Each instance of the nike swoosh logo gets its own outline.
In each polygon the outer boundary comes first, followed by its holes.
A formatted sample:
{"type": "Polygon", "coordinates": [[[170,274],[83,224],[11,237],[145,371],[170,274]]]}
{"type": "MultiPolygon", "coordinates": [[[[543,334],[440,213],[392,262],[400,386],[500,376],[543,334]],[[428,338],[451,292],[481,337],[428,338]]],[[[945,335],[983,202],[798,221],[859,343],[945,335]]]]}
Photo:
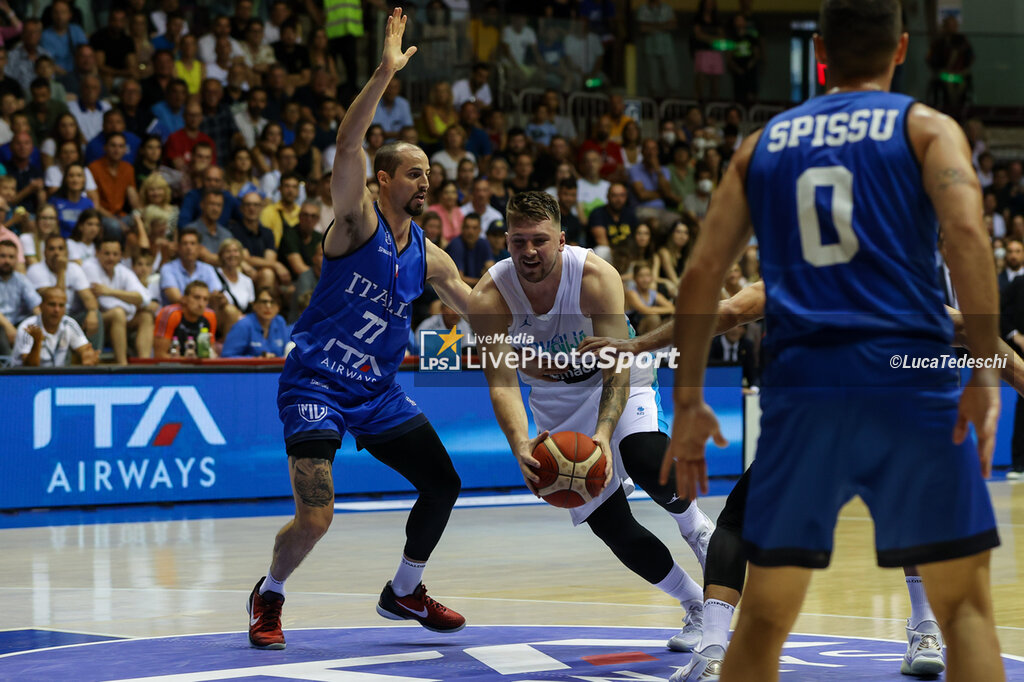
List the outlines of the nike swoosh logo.
{"type": "Polygon", "coordinates": [[[411,609],[400,602],[395,601],[399,606],[409,612],[418,616],[422,618],[426,618],[428,614],[427,610],[425,607],[419,611],[411,609]]]}
{"type": "Polygon", "coordinates": [[[257,618],[250,617],[249,622],[250,627],[254,626],[258,623],[259,619],[257,618]]]}

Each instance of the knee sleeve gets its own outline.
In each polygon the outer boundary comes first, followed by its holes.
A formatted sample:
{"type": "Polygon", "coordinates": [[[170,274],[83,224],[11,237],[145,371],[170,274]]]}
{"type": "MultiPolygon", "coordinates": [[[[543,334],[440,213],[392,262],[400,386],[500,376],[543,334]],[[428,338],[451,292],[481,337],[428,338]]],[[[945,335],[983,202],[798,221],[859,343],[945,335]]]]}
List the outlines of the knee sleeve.
{"type": "Polygon", "coordinates": [[[689,505],[689,500],[677,498],[676,493],[674,473],[670,475],[668,484],[662,485],[658,481],[663,458],[669,444],[669,436],[660,432],[644,432],[627,435],[618,445],[623,464],[629,477],[651,496],[654,501],[672,514],[682,513],[689,505]]]}
{"type": "Polygon", "coordinates": [[[651,584],[658,584],[669,574],[673,565],[673,560],[667,547],[656,537],[636,521],[632,515],[625,495],[621,487],[587,518],[586,522],[597,537],[601,539],[625,566],[651,584]]]}
{"type": "Polygon", "coordinates": [[[709,585],[718,585],[742,592],[746,568],[746,558],[742,541],[743,524],[750,474],[749,468],[739,479],[728,497],[725,505],[718,518],[716,528],[710,540],[705,567],[705,588],[709,585]]]}

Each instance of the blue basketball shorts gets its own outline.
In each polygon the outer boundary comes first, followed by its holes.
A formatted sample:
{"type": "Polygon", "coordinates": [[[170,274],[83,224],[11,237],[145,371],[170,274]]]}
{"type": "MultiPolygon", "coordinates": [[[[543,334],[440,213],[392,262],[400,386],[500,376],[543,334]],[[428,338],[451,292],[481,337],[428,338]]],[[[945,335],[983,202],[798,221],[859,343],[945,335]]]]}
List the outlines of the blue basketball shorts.
{"type": "Polygon", "coordinates": [[[429,421],[416,404],[397,383],[392,383],[386,390],[374,397],[357,402],[350,397],[332,394],[298,386],[293,383],[283,384],[279,387],[278,404],[280,418],[283,424],[286,447],[289,451],[295,444],[315,440],[334,440],[339,447],[346,430],[354,436],[359,449],[371,444],[389,441],[429,421]]]}
{"type": "Polygon", "coordinates": [[[751,470],[743,535],[749,561],[757,565],[823,568],[829,564],[836,522],[841,507],[854,496],[860,496],[873,516],[878,565],[896,567],[960,558],[991,549],[999,544],[993,508],[982,476],[975,442],[970,437],[958,446],[952,442],[960,391],[956,370],[890,369],[892,355],[905,352],[912,357],[954,352],[934,342],[886,340],[839,346],[786,348],[768,366],[761,395],[762,417],[756,460],[751,470]]]}

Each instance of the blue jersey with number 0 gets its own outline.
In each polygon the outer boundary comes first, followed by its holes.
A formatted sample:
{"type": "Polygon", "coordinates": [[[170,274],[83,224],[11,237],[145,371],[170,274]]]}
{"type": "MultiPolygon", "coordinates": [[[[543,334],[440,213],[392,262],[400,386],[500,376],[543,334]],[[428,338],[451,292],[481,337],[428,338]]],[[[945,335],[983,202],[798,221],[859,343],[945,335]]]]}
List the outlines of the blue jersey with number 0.
{"type": "Polygon", "coordinates": [[[412,222],[407,245],[398,253],[391,230],[375,205],[378,225],[370,239],[355,251],[338,258],[324,257],[322,273],[309,305],[295,325],[292,337],[295,347],[288,356],[280,381],[282,388],[293,387],[328,393],[341,405],[357,405],[389,389],[403,359],[410,335],[412,303],[423,291],[426,272],[426,254],[422,228],[412,222]]]}
{"type": "Polygon", "coordinates": [[[907,113],[914,101],[909,97],[881,92],[850,92],[818,97],[770,120],[757,144],[747,173],[746,188],[767,294],[766,309],[769,347],[777,349],[794,344],[851,343],[882,337],[914,337],[950,343],[953,326],[944,311],[936,270],[937,218],[922,184],[922,172],[907,135],[907,113]]]}

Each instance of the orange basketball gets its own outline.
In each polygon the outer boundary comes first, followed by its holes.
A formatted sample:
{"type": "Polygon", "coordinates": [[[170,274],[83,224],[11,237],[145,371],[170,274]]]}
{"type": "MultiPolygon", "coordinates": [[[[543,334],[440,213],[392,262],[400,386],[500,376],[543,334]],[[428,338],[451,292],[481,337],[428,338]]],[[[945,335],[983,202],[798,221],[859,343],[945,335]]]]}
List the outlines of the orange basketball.
{"type": "Polygon", "coordinates": [[[588,436],[582,433],[566,431],[552,434],[535,448],[532,454],[540,466],[531,469],[540,479],[535,486],[541,497],[551,505],[563,508],[578,507],[590,501],[603,490],[606,473],[606,460],[597,444],[588,436]]]}

